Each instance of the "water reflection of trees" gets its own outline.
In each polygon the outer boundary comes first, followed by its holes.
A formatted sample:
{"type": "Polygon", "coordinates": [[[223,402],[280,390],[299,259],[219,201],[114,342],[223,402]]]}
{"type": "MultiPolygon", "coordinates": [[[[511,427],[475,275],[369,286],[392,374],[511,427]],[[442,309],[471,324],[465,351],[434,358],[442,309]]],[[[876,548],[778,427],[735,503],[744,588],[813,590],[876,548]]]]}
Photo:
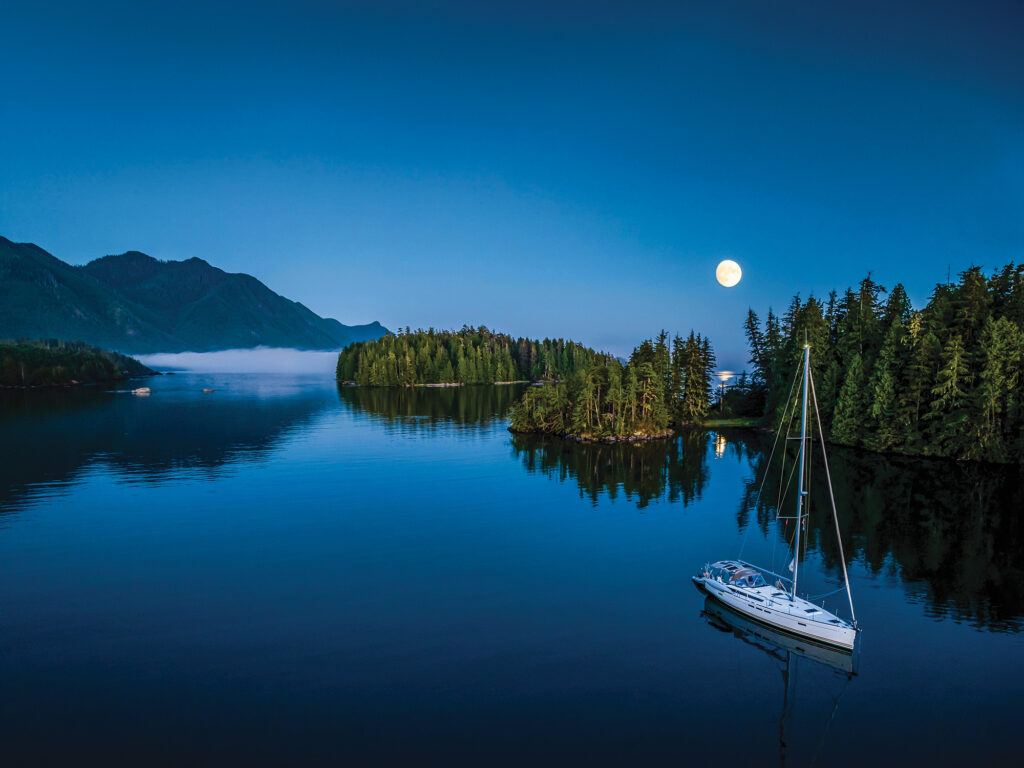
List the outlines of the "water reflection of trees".
{"type": "MultiPolygon", "coordinates": [[[[921,596],[931,612],[997,631],[1021,629],[1024,612],[1024,484],[1021,470],[997,466],[899,457],[835,448],[830,463],[841,531],[848,561],[859,560],[878,575],[898,579],[912,592],[921,596]]],[[[581,495],[595,503],[602,497],[624,497],[643,507],[658,499],[689,504],[700,499],[708,482],[710,457],[747,463],[752,468],[736,512],[738,529],[754,526],[766,537],[791,538],[791,526],[774,524],[783,486],[778,464],[768,474],[759,504],[754,502],[771,446],[771,438],[754,431],[732,430],[711,433],[693,430],[671,440],[637,444],[584,444],[547,436],[517,434],[511,437],[512,452],[528,472],[539,472],[561,482],[574,481],[581,495]]],[[[829,572],[839,575],[839,555],[823,466],[819,456],[812,465],[809,528],[806,551],[816,552],[829,572]]],[[[795,488],[781,502],[784,510],[792,510],[795,488]]],[[[787,475],[794,458],[790,453],[786,466],[787,475]]]]}
{"type": "Polygon", "coordinates": [[[603,494],[614,500],[621,495],[643,508],[653,500],[663,499],[687,505],[700,498],[709,478],[707,459],[710,434],[701,430],[691,430],[671,440],[660,440],[641,443],[580,443],[551,436],[515,433],[512,437],[512,452],[528,471],[542,473],[561,482],[575,480],[581,496],[596,503],[603,494]]]}
{"type": "MultiPolygon", "coordinates": [[[[992,629],[1017,629],[1024,609],[1024,515],[1024,477],[1020,469],[970,463],[915,459],[835,448],[829,454],[839,521],[848,560],[862,559],[874,573],[897,575],[911,590],[922,591],[936,615],[946,615],[992,629]]],[[[827,568],[839,569],[839,555],[821,459],[812,464],[808,550],[819,552],[827,568]]],[[[768,455],[759,452],[754,461],[756,479],[749,481],[739,514],[739,527],[755,523],[767,536],[770,530],[786,531],[772,526],[781,492],[779,467],[768,474],[760,504],[754,501],[768,455]]],[[[787,510],[793,505],[793,489],[782,503],[787,510]]]]}
{"type": "Polygon", "coordinates": [[[220,476],[236,463],[268,456],[288,433],[313,419],[329,402],[323,390],[285,397],[187,396],[162,391],[147,399],[90,389],[0,393],[0,427],[8,450],[0,467],[0,511],[12,510],[43,486],[57,487],[75,482],[84,470],[97,463],[110,467],[120,476],[155,483],[183,470],[208,479],[220,476]]]}
{"type": "Polygon", "coordinates": [[[482,427],[505,417],[511,405],[523,391],[524,385],[476,385],[456,387],[420,387],[404,388],[354,387],[339,385],[338,390],[339,400],[354,410],[370,414],[406,431],[429,430],[448,423],[482,427]]]}

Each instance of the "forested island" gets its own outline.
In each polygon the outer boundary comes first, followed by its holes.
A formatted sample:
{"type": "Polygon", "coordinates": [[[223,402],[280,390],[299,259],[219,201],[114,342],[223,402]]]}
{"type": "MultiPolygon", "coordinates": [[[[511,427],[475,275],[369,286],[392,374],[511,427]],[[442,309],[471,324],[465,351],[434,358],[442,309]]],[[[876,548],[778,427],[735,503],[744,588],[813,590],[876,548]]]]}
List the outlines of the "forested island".
{"type": "Polygon", "coordinates": [[[779,422],[805,340],[811,345],[811,361],[826,438],[834,443],[884,452],[998,462],[1020,462],[1024,456],[1024,394],[1021,389],[1024,360],[1024,267],[1010,264],[986,278],[979,266],[964,271],[956,283],[937,285],[924,309],[914,310],[901,284],[889,291],[867,276],[857,290],[849,289],[840,297],[834,292],[823,302],[812,296],[803,301],[796,295],[781,318],[769,310],[763,326],[753,309],[745,322],[754,373],[730,397],[742,409],[765,414],[768,425],[779,422]]]}
{"type": "Polygon", "coordinates": [[[494,332],[485,327],[464,326],[460,331],[416,330],[407,329],[372,340],[349,344],[339,355],[336,374],[339,381],[350,381],[360,386],[389,387],[452,384],[488,384],[561,379],[606,356],[575,342],[558,339],[531,340],[494,332]]]}
{"type": "Polygon", "coordinates": [[[48,339],[10,341],[0,340],[0,386],[17,388],[57,386],[117,381],[139,376],[155,375],[155,372],[132,358],[75,341],[64,341],[48,339]]]}
{"type": "Polygon", "coordinates": [[[625,365],[608,356],[600,356],[555,384],[531,388],[512,408],[510,430],[514,432],[536,432],[573,437],[581,440],[634,441],[669,436],[671,428],[699,422],[708,415],[712,395],[715,355],[708,339],[692,332],[685,339],[677,335],[670,340],[663,330],[655,339],[645,341],[635,349],[625,365]]]}

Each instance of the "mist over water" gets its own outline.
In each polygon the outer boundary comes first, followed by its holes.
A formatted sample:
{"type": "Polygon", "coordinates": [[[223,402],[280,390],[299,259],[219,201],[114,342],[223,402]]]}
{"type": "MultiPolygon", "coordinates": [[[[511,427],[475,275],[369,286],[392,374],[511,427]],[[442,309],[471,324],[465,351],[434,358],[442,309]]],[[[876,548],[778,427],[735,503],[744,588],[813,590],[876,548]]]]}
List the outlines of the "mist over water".
{"type": "Polygon", "coordinates": [[[285,348],[258,347],[251,349],[237,349],[212,352],[159,353],[136,356],[139,361],[157,371],[187,371],[201,373],[274,373],[297,374],[320,374],[333,377],[337,362],[339,350],[304,350],[285,348]]]}

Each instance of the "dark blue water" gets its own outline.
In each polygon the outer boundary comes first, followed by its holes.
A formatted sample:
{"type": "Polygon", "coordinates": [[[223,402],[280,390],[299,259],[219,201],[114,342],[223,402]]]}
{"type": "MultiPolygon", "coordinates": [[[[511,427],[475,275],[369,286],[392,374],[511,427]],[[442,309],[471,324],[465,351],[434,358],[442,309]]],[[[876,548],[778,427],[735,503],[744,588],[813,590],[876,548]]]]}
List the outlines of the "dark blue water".
{"type": "MultiPolygon", "coordinates": [[[[329,378],[191,374],[156,378],[151,398],[95,390],[4,394],[0,400],[4,456],[0,474],[0,742],[8,764],[488,764],[693,764],[703,761],[801,765],[946,764],[1014,758],[1024,685],[1024,500],[1017,472],[838,453],[832,464],[858,619],[865,628],[855,674],[704,613],[689,574],[709,559],[736,556],[778,564],[785,556],[771,501],[753,504],[751,483],[768,447],[757,432],[690,433],[670,443],[645,446],[583,446],[508,434],[503,416],[517,390],[506,387],[392,392],[336,388],[329,378]]],[[[812,506],[810,545],[800,574],[811,593],[834,589],[839,567],[830,518],[812,506]]],[[[841,610],[838,594],[825,607],[841,610]]]]}

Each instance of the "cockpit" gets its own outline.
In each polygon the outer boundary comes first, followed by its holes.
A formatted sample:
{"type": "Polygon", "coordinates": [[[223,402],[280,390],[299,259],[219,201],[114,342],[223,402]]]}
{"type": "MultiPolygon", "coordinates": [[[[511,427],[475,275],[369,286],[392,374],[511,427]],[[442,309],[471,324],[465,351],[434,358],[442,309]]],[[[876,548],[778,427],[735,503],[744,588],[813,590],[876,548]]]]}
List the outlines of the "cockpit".
{"type": "Polygon", "coordinates": [[[760,587],[767,586],[766,581],[760,573],[747,567],[736,572],[731,576],[730,583],[735,586],[755,588],[760,587]]]}
{"type": "Polygon", "coordinates": [[[765,587],[767,584],[762,574],[755,569],[735,561],[719,561],[710,566],[708,576],[736,587],[751,588],[765,587]]]}

